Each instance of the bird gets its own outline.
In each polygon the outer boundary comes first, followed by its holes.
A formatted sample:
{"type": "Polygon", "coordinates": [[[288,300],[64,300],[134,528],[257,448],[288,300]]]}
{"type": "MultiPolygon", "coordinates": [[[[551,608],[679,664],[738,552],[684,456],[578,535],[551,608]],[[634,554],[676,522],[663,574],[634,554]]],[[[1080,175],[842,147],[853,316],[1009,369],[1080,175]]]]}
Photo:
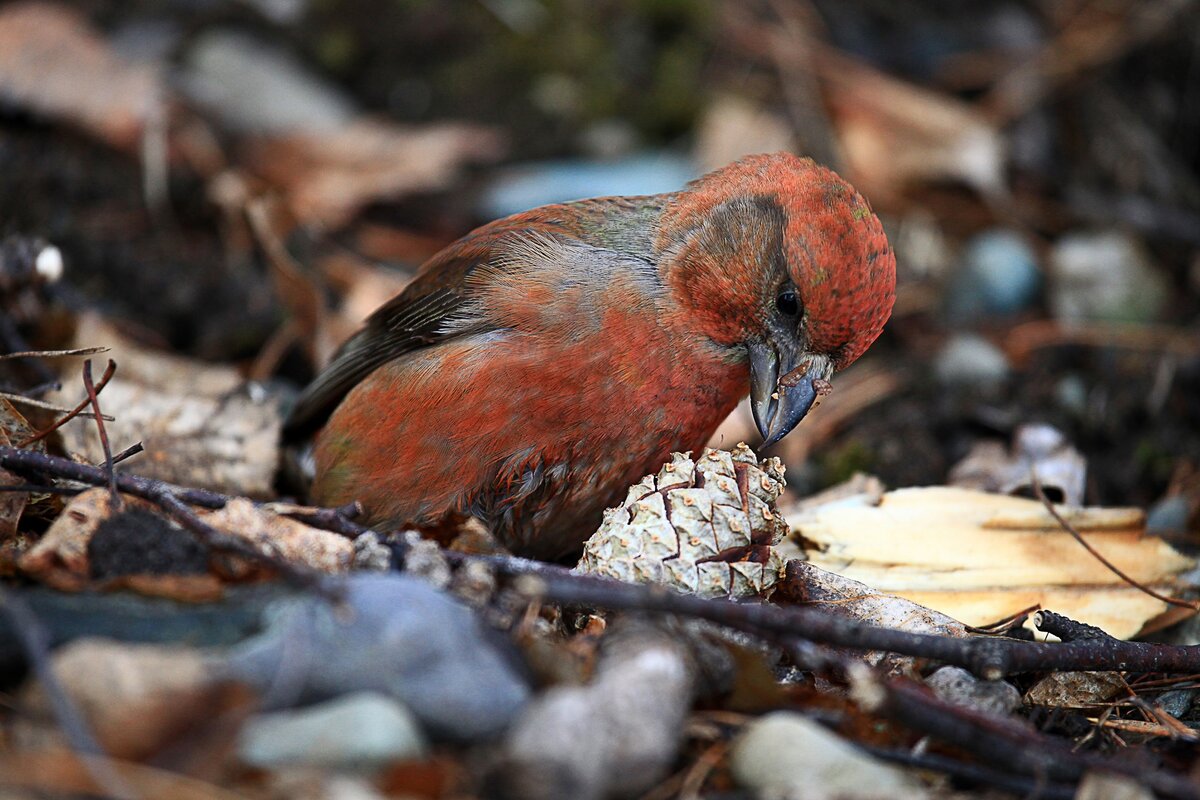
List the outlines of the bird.
{"type": "Polygon", "coordinates": [[[483,225],[430,258],[403,291],[374,312],[300,395],[284,424],[285,440],[312,443],[315,472],[309,500],[328,507],[359,502],[366,523],[382,529],[435,527],[475,517],[514,555],[557,561],[577,554],[607,508],[622,500],[629,486],[664,463],[672,452],[698,451],[747,393],[764,448],[777,442],[802,420],[835,371],[853,363],[881,333],[895,302],[895,258],[877,215],[845,179],[810,159],[783,152],[750,156],[708,173],[677,191],[654,195],[594,198],[539,207],[483,225]]]}

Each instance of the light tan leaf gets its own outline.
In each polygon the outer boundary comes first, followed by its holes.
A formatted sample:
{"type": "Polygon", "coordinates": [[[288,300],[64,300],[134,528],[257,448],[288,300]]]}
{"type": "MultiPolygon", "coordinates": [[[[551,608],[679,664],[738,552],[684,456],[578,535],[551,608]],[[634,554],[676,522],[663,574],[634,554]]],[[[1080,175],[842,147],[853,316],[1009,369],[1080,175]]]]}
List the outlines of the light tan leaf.
{"type": "MultiPolygon", "coordinates": [[[[1162,611],[1165,604],[1128,585],[1085,551],[1037,501],[954,488],[929,487],[904,489],[887,493],[878,504],[847,500],[791,513],[785,510],[794,535],[815,565],[941,611],[970,625],[983,625],[1038,604],[1126,639],[1136,633],[1144,621],[1162,611]]],[[[1162,588],[1195,563],[1159,539],[1143,535],[1143,514],[1135,509],[1064,509],[1065,516],[1098,551],[1140,583],[1162,588]]]]}

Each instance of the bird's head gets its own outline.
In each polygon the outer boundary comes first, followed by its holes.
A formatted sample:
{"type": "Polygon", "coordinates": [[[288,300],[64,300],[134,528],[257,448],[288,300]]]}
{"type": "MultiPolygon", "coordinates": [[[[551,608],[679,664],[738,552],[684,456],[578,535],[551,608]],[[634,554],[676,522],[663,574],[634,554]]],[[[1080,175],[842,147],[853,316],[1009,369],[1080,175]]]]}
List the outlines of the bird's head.
{"type": "Polygon", "coordinates": [[[657,241],[663,278],[691,325],[715,343],[749,356],[752,410],[766,446],[775,443],[799,423],[832,373],[856,360],[879,335],[893,308],[896,264],[881,224],[861,195],[831,170],[785,152],[748,157],[696,180],[671,198],[664,210],[657,241]]]}

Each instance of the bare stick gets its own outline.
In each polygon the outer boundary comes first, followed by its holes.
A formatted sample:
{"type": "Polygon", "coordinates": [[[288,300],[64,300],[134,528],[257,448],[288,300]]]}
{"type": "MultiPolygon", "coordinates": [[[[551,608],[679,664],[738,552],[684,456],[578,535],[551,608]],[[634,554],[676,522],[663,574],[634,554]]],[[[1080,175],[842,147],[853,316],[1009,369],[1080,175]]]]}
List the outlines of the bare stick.
{"type": "Polygon", "coordinates": [[[143,452],[144,452],[144,447],[142,442],[137,442],[112,457],[112,462],[114,465],[143,452]]]}
{"type": "MultiPolygon", "coordinates": [[[[961,638],[909,632],[872,626],[812,608],[731,602],[681,594],[660,585],[635,585],[543,567],[534,574],[521,573],[515,588],[527,596],[554,603],[687,616],[704,619],[761,636],[791,638],[861,650],[884,650],[961,666],[986,679],[997,679],[1009,674],[1053,670],[1108,670],[1193,673],[1200,670],[1200,646],[1181,646],[1103,639],[1057,643],[1025,641],[996,636],[961,638]]],[[[500,572],[509,572],[502,561],[487,559],[500,572]]]]}
{"type": "MultiPolygon", "coordinates": [[[[113,456],[109,440],[102,416],[97,395],[97,391],[92,377],[91,360],[87,359],[84,363],[82,372],[83,382],[93,409],[97,431],[101,442],[105,458],[104,467],[108,477],[109,486],[114,508],[120,509],[122,505],[120,495],[117,489],[113,456]]],[[[110,359],[106,375],[111,371],[115,371],[116,363],[110,359]]]]}

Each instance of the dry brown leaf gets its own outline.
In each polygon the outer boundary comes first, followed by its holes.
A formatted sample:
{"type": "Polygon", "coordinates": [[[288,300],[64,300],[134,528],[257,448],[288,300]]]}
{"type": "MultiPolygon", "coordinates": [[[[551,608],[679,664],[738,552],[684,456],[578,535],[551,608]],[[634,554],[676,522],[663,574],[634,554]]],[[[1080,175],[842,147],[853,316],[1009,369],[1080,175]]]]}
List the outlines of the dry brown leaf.
{"type": "Polygon", "coordinates": [[[266,552],[271,552],[291,563],[304,565],[323,572],[340,573],[348,571],[353,559],[354,547],[349,539],[330,532],[310,527],[300,522],[256,506],[246,498],[233,498],[221,509],[202,514],[202,520],[220,531],[249,540],[266,552]]]}
{"type": "Polygon", "coordinates": [[[704,172],[715,170],[748,155],[781,151],[795,151],[796,144],[791,125],[782,117],[742,96],[729,94],[716,97],[705,111],[696,135],[695,157],[699,168],[704,172]]]}
{"type": "Polygon", "coordinates": [[[1074,671],[1053,673],[1038,681],[1025,695],[1024,702],[1028,705],[1033,705],[1060,708],[1084,708],[1107,702],[1127,691],[1127,684],[1118,672],[1094,672],[1074,671]]]}
{"type": "Polygon", "coordinates": [[[984,115],[965,102],[892,77],[859,61],[826,49],[816,61],[845,159],[855,186],[876,203],[888,203],[911,184],[939,180],[958,180],[990,197],[1004,192],[1005,145],[1002,135],[984,115]]]}
{"type": "Polygon", "coordinates": [[[4,796],[15,799],[27,796],[15,793],[24,790],[34,793],[30,797],[83,795],[96,796],[107,794],[110,787],[99,783],[96,776],[110,770],[122,784],[131,788],[142,798],[170,798],[174,800],[245,800],[245,795],[187,776],[139,764],[115,760],[108,757],[85,756],[60,745],[12,754],[0,754],[0,786],[12,793],[4,796]]]}
{"type": "MultiPolygon", "coordinates": [[[[17,535],[18,525],[30,494],[26,492],[0,490],[0,543],[17,535]]],[[[25,419],[8,400],[0,397],[0,445],[12,446],[29,437],[33,431],[25,419]]],[[[19,477],[0,468],[0,487],[21,485],[26,482],[19,477]]],[[[40,442],[36,449],[44,450],[44,446],[40,442]]]]}
{"type": "MultiPolygon", "coordinates": [[[[52,668],[67,696],[82,713],[100,744],[114,757],[136,759],[148,756],[185,730],[208,719],[215,700],[223,690],[215,663],[197,650],[184,646],[142,645],[95,638],[76,639],[53,652],[52,668]]],[[[30,682],[20,692],[17,699],[24,716],[36,720],[53,720],[50,701],[38,683],[30,682]]]]}
{"type": "MultiPolygon", "coordinates": [[[[153,349],[134,341],[101,316],[91,311],[78,315],[73,342],[80,347],[102,346],[110,348],[105,355],[119,364],[116,380],[125,381],[169,394],[220,398],[239,388],[245,382],[237,370],[229,366],[212,364],[153,349]]],[[[65,364],[64,382],[76,386],[77,364],[65,364]]],[[[101,394],[101,402],[103,406],[105,395],[101,394]]]]}
{"type": "Polygon", "coordinates": [[[147,117],[164,96],[160,75],[153,67],[129,62],[115,53],[79,11],[51,2],[36,1],[14,4],[0,10],[0,99],[46,118],[65,120],[80,127],[117,148],[131,150],[138,146],[147,117]]]}
{"type": "Polygon", "coordinates": [[[113,514],[112,494],[106,489],[94,488],[75,496],[42,537],[40,541],[21,557],[18,566],[26,575],[63,590],[78,591],[88,582],[90,571],[87,551],[89,541],[99,525],[113,514]]]}
{"type": "Polygon", "coordinates": [[[492,131],[482,127],[449,123],[410,128],[364,117],[335,132],[257,138],[247,143],[243,153],[245,165],[285,191],[290,210],[302,224],[314,224],[332,229],[343,227],[365,204],[414,192],[442,188],[455,178],[465,161],[493,159],[499,155],[498,139],[492,131]]]}
{"type": "MultiPolygon", "coordinates": [[[[200,487],[231,494],[269,498],[274,492],[274,479],[279,457],[279,436],[282,426],[281,399],[255,384],[244,382],[235,370],[161,353],[136,345],[94,316],[85,314],[80,321],[76,340],[112,347],[111,357],[119,364],[116,375],[100,396],[101,409],[117,418],[105,426],[116,450],[141,440],[146,450],[131,463],[139,474],[191,487],[200,487]]],[[[77,417],[60,429],[66,450],[91,463],[102,463],[105,457],[94,422],[77,417]]],[[[51,398],[67,406],[77,403],[82,389],[69,373],[63,377],[63,388],[51,398]]]]}
{"type": "MultiPolygon", "coordinates": [[[[1166,604],[1128,585],[1090,555],[1036,501],[948,487],[900,489],[886,494],[877,505],[850,499],[803,510],[785,511],[797,542],[806,548],[812,563],[885,592],[898,595],[947,614],[970,625],[984,625],[1036,604],[1101,628],[1120,639],[1134,635],[1145,621],[1161,612],[1166,604]]],[[[1062,513],[1100,553],[1142,584],[1169,588],[1175,577],[1195,564],[1160,539],[1143,535],[1143,514],[1135,509],[1063,509],[1062,513]]]]}

